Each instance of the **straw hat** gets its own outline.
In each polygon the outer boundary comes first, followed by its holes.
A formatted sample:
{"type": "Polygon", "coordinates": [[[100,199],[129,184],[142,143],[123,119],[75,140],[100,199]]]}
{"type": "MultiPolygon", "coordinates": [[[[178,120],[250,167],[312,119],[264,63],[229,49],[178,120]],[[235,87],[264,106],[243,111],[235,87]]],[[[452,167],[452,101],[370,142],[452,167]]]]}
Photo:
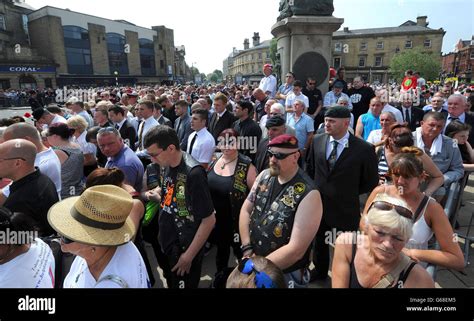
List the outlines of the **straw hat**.
{"type": "Polygon", "coordinates": [[[81,196],[68,198],[53,205],[48,212],[48,220],[50,225],[60,234],[74,241],[88,245],[111,246],[124,244],[132,239],[135,233],[135,227],[129,217],[133,204],[133,200],[129,193],[123,189],[113,185],[99,185],[86,189],[81,196]]]}

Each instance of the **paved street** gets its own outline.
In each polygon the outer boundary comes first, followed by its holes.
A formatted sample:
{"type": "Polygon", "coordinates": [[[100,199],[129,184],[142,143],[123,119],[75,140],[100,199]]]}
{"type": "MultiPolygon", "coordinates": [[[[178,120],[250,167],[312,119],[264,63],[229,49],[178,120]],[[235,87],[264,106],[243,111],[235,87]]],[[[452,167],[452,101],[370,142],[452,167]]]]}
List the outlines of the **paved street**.
{"type": "MultiPolygon", "coordinates": [[[[474,288],[474,251],[471,245],[469,258],[472,263],[467,266],[464,270],[460,272],[442,268],[438,269],[435,281],[438,288],[474,288]]],[[[461,208],[458,221],[460,226],[457,232],[463,234],[467,232],[471,217],[474,213],[474,177],[472,174],[463,195],[463,205],[461,208]]],[[[209,288],[215,272],[215,247],[213,247],[209,255],[204,258],[200,288],[209,288]]],[[[330,280],[323,282],[314,282],[309,285],[310,288],[330,288],[330,280]]],[[[156,261],[153,255],[150,246],[147,251],[153,266],[156,266],[156,261]]],[[[160,278],[161,274],[161,270],[159,268],[155,275],[156,279],[160,278]]],[[[163,278],[161,277],[161,282],[158,282],[154,287],[162,287],[163,278]]],[[[460,246],[464,252],[464,240],[460,239],[460,246]]],[[[474,236],[474,227],[470,230],[470,235],[474,236]]],[[[474,219],[472,223],[474,225],[474,219]]]]}
{"type": "Polygon", "coordinates": [[[14,107],[8,108],[0,107],[0,119],[3,118],[9,118],[15,116],[25,116],[23,115],[27,112],[31,114],[31,108],[29,107],[14,107]]]}

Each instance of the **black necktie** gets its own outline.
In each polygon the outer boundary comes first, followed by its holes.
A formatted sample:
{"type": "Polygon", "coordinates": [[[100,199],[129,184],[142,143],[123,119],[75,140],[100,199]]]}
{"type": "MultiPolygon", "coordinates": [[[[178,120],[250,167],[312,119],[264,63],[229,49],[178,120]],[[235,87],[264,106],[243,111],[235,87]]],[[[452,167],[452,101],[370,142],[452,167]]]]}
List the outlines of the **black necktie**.
{"type": "Polygon", "coordinates": [[[119,130],[120,127],[119,124],[116,124],[115,127],[116,130],[119,130]]]}
{"type": "Polygon", "coordinates": [[[193,138],[190,145],[189,152],[187,152],[191,155],[192,154],[193,146],[195,142],[198,135],[196,134],[198,133],[196,133],[193,138]]]}
{"type": "Polygon", "coordinates": [[[449,120],[453,121],[458,120],[460,119],[457,117],[449,117],[449,120]]]}
{"type": "Polygon", "coordinates": [[[410,123],[410,116],[409,109],[405,109],[405,122],[410,123]]]}
{"type": "Polygon", "coordinates": [[[329,167],[330,171],[332,171],[336,163],[337,159],[337,151],[338,143],[335,139],[334,141],[333,139],[332,144],[333,145],[332,150],[328,159],[329,167]]]}

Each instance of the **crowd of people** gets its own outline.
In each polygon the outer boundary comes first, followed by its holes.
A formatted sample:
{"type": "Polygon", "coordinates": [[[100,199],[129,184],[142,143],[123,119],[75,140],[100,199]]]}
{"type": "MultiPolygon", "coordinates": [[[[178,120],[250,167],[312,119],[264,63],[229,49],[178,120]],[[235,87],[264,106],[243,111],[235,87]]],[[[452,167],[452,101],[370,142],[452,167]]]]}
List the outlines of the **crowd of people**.
{"type": "Polygon", "coordinates": [[[32,112],[26,116],[0,120],[0,227],[2,232],[21,231],[37,233],[21,244],[0,243],[0,287],[131,288],[153,287],[155,270],[145,251],[145,244],[149,242],[169,288],[199,288],[204,257],[212,245],[216,245],[214,287],[299,288],[332,277],[332,287],[434,287],[434,281],[424,268],[429,264],[460,270],[464,267],[463,256],[443,207],[451,183],[459,181],[473,168],[474,118],[470,88],[428,85],[407,70],[407,78],[399,85],[370,85],[358,76],[347,83],[342,68],[331,81],[329,91],[323,96],[314,77],[299,80],[289,71],[279,87],[270,64],[263,66],[264,77],[258,85],[194,85],[93,88],[90,100],[70,97],[62,104],[47,104],[32,91],[30,101],[32,112]],[[60,243],[63,254],[55,252],[52,240],[60,243]],[[37,273],[27,267],[33,265],[50,273],[37,273]],[[433,238],[440,244],[439,249],[429,247],[433,238]]]}

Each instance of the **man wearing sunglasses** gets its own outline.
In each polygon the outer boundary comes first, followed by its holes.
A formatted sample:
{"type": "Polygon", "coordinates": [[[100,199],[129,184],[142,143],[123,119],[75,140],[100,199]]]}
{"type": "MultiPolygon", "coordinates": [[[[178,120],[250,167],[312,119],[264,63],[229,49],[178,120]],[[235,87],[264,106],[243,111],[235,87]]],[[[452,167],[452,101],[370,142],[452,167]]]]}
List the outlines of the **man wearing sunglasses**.
{"type": "Polygon", "coordinates": [[[372,145],[348,132],[351,114],[347,107],[335,106],[327,110],[325,114],[325,133],[315,135],[309,151],[307,169],[309,175],[314,181],[321,194],[324,211],[320,227],[317,234],[314,250],[313,261],[316,268],[312,271],[311,280],[323,280],[328,277],[327,273],[329,268],[329,245],[327,239],[327,232],[332,233],[333,229],[340,231],[357,231],[360,218],[360,210],[359,195],[370,191],[378,185],[378,175],[376,154],[372,145]]]}
{"type": "Polygon", "coordinates": [[[284,134],[272,139],[268,145],[268,149],[270,168],[262,172],[257,178],[247,199],[242,206],[239,223],[239,227],[242,244],[242,250],[244,257],[249,257],[254,254],[264,256],[283,270],[289,287],[305,287],[309,281],[309,269],[311,243],[318,229],[322,214],[321,199],[311,180],[298,166],[299,151],[296,137],[284,134]]]}

